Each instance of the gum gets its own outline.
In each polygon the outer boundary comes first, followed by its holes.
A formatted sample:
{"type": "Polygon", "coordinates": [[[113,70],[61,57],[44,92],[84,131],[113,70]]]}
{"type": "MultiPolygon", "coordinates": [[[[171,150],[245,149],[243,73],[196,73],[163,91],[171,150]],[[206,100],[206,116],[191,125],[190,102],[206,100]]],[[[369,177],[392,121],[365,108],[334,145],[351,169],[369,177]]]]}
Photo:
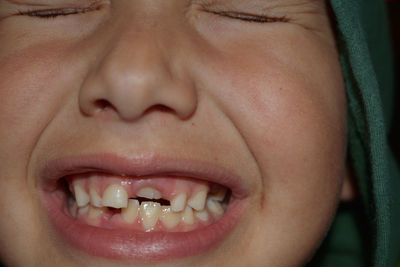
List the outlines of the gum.
{"type": "Polygon", "coordinates": [[[89,194],[89,188],[94,188],[102,198],[103,193],[108,186],[112,184],[117,184],[122,186],[128,192],[128,198],[136,198],[139,190],[145,187],[150,187],[158,190],[161,194],[163,199],[171,201],[175,196],[181,193],[186,193],[188,198],[195,193],[204,188],[210,189],[210,185],[209,182],[195,179],[185,178],[176,178],[172,176],[158,177],[145,177],[135,178],[96,173],[87,173],[89,174],[75,175],[66,178],[69,184],[70,192],[75,193],[72,184],[78,183],[89,194]]]}

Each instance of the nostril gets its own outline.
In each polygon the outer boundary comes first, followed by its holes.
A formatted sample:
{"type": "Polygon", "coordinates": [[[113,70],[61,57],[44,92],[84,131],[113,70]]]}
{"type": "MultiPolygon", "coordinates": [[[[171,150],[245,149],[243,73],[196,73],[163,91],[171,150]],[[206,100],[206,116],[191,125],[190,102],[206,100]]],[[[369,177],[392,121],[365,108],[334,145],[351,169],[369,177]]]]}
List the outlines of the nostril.
{"type": "Polygon", "coordinates": [[[105,110],[111,108],[113,108],[113,105],[108,101],[104,99],[96,100],[94,104],[97,110],[105,110]]]}
{"type": "MultiPolygon", "coordinates": [[[[99,112],[112,110],[117,112],[118,113],[123,117],[128,119],[132,119],[136,116],[131,115],[133,114],[126,116],[123,115],[127,113],[123,111],[125,110],[117,110],[115,106],[109,101],[105,99],[99,99],[94,102],[95,111],[99,112]]],[[[150,107],[146,110],[140,115],[145,115],[153,112],[172,113],[176,113],[175,110],[165,105],[159,104],[157,104],[150,107]]]]}
{"type": "Polygon", "coordinates": [[[144,115],[156,111],[168,113],[175,113],[175,111],[171,108],[167,106],[160,104],[156,104],[158,105],[154,105],[150,107],[146,110],[145,109],[144,115]]]}

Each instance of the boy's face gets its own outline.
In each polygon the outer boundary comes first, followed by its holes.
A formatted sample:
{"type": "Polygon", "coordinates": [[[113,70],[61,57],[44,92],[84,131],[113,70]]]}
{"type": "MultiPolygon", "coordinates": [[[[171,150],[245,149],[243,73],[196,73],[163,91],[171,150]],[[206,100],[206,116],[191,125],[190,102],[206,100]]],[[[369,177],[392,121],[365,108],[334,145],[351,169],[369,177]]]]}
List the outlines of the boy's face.
{"type": "Polygon", "coordinates": [[[346,135],[346,102],[339,61],[326,4],[321,0],[193,0],[137,0],[0,0],[0,202],[3,218],[0,222],[0,257],[11,266],[109,266],[113,265],[190,266],[296,266],[305,263],[319,245],[330,225],[340,196],[345,169],[346,135]],[[225,187],[229,190],[222,204],[215,196],[223,193],[225,187]],[[130,201],[126,207],[126,198],[139,199],[130,201]],[[159,192],[163,201],[155,200],[159,192]]]}

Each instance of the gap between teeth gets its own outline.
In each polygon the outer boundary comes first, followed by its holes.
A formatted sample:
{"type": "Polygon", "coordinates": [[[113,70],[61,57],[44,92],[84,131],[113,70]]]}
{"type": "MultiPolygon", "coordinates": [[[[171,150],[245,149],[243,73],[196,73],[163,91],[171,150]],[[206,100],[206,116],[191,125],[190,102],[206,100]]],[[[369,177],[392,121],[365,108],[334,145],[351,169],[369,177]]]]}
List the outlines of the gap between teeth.
{"type": "Polygon", "coordinates": [[[117,209],[121,209],[121,216],[125,223],[132,224],[139,221],[145,231],[149,231],[155,228],[158,221],[161,221],[168,230],[178,226],[181,222],[185,225],[193,225],[196,219],[203,222],[207,222],[210,218],[210,214],[217,218],[221,217],[225,211],[221,202],[224,200],[227,190],[224,188],[215,193],[209,194],[209,188],[205,186],[198,189],[188,200],[186,192],[175,195],[170,202],[171,206],[161,206],[161,204],[150,199],[161,199],[163,195],[157,190],[150,187],[144,187],[135,194],[139,197],[149,199],[141,203],[136,199],[128,198],[128,194],[122,185],[114,184],[109,185],[104,191],[102,198],[94,188],[89,188],[89,193],[86,192],[82,185],[76,182],[73,186],[76,204],[78,208],[78,215],[86,214],[90,220],[98,220],[102,215],[107,207],[117,209]]]}

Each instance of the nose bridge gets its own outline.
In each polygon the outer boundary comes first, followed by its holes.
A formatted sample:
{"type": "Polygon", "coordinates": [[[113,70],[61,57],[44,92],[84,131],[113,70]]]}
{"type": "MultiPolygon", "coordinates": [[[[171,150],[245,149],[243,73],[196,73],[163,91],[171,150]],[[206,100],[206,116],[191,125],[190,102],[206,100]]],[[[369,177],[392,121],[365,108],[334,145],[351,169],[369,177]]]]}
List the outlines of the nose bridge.
{"type": "Polygon", "coordinates": [[[196,93],[189,77],[183,73],[182,68],[175,68],[180,58],[175,55],[176,50],[172,42],[171,36],[167,36],[164,31],[155,25],[147,24],[124,23],[118,30],[113,32],[105,53],[102,53],[95,69],[82,87],[80,97],[81,109],[91,116],[100,110],[98,103],[104,108],[104,104],[112,106],[114,111],[118,113],[119,117],[125,120],[134,120],[139,118],[149,110],[155,110],[159,108],[170,111],[182,119],[187,118],[193,113],[197,104],[196,93]]]}
{"type": "Polygon", "coordinates": [[[105,83],[112,87],[122,87],[127,87],[128,84],[135,85],[137,91],[139,87],[146,87],[149,89],[162,81],[166,82],[172,79],[168,64],[165,59],[163,48],[159,46],[161,36],[157,36],[144,32],[121,31],[118,35],[113,37],[111,42],[112,44],[107,54],[101,62],[100,71],[105,83]]]}

